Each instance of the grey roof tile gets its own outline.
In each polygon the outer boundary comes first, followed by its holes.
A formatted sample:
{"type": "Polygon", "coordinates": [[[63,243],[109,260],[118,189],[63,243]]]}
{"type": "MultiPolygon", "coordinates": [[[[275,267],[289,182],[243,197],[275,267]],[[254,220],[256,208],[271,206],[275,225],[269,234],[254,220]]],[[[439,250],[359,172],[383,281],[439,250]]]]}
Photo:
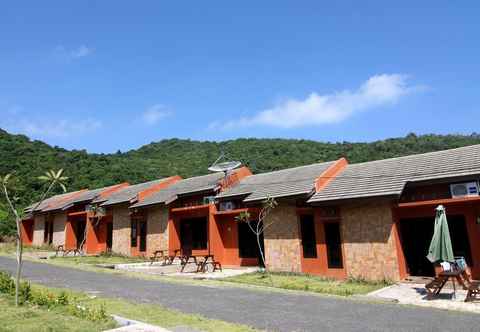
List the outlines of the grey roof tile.
{"type": "Polygon", "coordinates": [[[61,208],[64,209],[68,208],[76,204],[83,203],[87,203],[99,198],[100,194],[107,190],[109,190],[117,186],[119,186],[119,184],[115,184],[117,185],[108,186],[91,190],[86,191],[83,193],[79,195],[74,197],[66,202],[65,203],[61,208]]]}
{"type": "MultiPolygon", "coordinates": [[[[60,209],[71,200],[75,198],[86,190],[80,190],[78,191],[70,192],[53,196],[43,201],[40,205],[34,212],[48,212],[60,209]]],[[[31,205],[33,209],[37,203],[31,205]]],[[[30,209],[28,212],[32,212],[30,209]]]]}
{"type": "Polygon", "coordinates": [[[164,178],[160,179],[147,182],[128,186],[114,193],[107,198],[98,198],[92,201],[92,203],[101,203],[100,206],[106,206],[129,202],[136,197],[138,193],[147,189],[168,179],[169,178],[164,178]]]}
{"type": "Polygon", "coordinates": [[[147,197],[142,201],[132,205],[131,208],[137,208],[157,204],[167,204],[176,199],[180,195],[204,191],[209,191],[214,190],[218,187],[219,183],[224,177],[224,173],[213,173],[206,175],[194,177],[181,180],[147,197]]]}
{"type": "Polygon", "coordinates": [[[244,202],[248,202],[262,200],[268,197],[278,198],[311,193],[315,187],[315,180],[326,170],[336,162],[331,161],[281,170],[253,175],[246,177],[237,184],[217,195],[217,198],[223,199],[232,197],[245,196],[244,202]]]}
{"type": "Polygon", "coordinates": [[[339,174],[322,190],[311,197],[308,202],[312,203],[319,202],[375,196],[400,196],[407,182],[414,182],[444,178],[450,178],[480,174],[480,144],[471,146],[422,154],[354,164],[349,165],[339,174]]]}

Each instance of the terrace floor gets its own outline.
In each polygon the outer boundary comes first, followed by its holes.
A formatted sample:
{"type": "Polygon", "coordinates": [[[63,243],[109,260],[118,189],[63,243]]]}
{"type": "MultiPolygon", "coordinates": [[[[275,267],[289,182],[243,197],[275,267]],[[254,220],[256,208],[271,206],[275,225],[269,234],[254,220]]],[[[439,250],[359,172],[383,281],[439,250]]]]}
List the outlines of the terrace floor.
{"type": "Polygon", "coordinates": [[[255,272],[259,269],[256,267],[243,267],[233,268],[225,267],[220,271],[201,273],[196,273],[196,266],[192,264],[189,264],[185,267],[184,272],[181,272],[181,266],[177,261],[173,264],[169,265],[163,265],[160,263],[152,263],[154,264],[146,263],[120,264],[115,265],[115,270],[120,270],[145,274],[158,275],[163,275],[173,277],[196,279],[220,279],[255,272]]]}
{"type": "Polygon", "coordinates": [[[453,289],[450,285],[443,288],[441,293],[431,300],[427,300],[427,296],[424,283],[415,283],[410,282],[406,283],[401,283],[390,286],[371,293],[368,295],[381,299],[390,299],[398,301],[400,304],[415,305],[426,307],[451,310],[457,310],[476,313],[480,313],[480,303],[476,302],[464,302],[467,293],[461,286],[457,285],[456,296],[454,296],[453,289]]]}

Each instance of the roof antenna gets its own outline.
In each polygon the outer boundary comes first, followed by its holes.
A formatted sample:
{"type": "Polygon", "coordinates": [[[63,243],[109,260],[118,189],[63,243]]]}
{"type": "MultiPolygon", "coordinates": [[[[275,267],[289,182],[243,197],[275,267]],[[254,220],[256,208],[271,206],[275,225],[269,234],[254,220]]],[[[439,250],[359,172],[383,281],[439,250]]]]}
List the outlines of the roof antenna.
{"type": "Polygon", "coordinates": [[[224,172],[226,177],[230,171],[242,165],[242,163],[238,161],[229,161],[221,162],[219,161],[226,158],[226,156],[223,150],[222,150],[220,155],[210,167],[208,167],[208,170],[214,172],[224,172]]]}

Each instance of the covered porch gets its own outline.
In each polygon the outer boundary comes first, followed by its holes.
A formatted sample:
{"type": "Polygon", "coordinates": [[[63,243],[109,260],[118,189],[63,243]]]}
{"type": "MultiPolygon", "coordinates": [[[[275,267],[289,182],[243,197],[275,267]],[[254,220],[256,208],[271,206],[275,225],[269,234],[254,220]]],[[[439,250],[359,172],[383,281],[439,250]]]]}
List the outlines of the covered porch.
{"type": "Polygon", "coordinates": [[[435,209],[439,204],[445,207],[452,243],[454,255],[464,257],[470,269],[474,279],[480,279],[480,197],[451,198],[399,203],[394,212],[395,222],[398,226],[401,248],[399,263],[406,272],[406,276],[435,276],[439,270],[426,259],[429,244],[433,234],[435,215],[435,209]]]}
{"type": "MultiPolygon", "coordinates": [[[[169,232],[169,254],[173,255],[176,251],[180,250],[183,256],[187,255],[196,256],[213,255],[215,260],[219,262],[225,267],[258,266],[260,260],[257,251],[258,246],[256,240],[255,235],[249,230],[247,225],[240,225],[235,221],[235,217],[242,211],[247,211],[247,209],[241,209],[226,211],[218,211],[214,203],[194,206],[171,208],[168,228],[169,232]]],[[[251,210],[252,214],[259,213],[255,210],[251,210]]]]}

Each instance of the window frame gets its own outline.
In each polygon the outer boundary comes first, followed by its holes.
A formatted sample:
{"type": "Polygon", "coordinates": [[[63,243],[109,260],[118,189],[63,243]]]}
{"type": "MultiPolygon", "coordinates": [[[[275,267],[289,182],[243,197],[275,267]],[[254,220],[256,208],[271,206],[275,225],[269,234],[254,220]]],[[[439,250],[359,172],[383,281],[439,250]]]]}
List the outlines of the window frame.
{"type": "Polygon", "coordinates": [[[341,230],[341,221],[329,221],[324,223],[324,229],[325,241],[327,260],[327,267],[330,269],[344,269],[343,256],[343,244],[341,230]],[[337,228],[338,232],[336,239],[339,241],[334,243],[330,242],[332,237],[327,236],[329,235],[327,229],[328,227],[332,227],[334,224],[337,228]],[[337,255],[332,256],[332,250],[337,250],[337,255]],[[333,259],[338,259],[338,261],[333,261],[333,259]],[[332,245],[334,246],[332,249],[332,245]]]}
{"type": "Polygon", "coordinates": [[[138,234],[138,225],[137,220],[131,220],[131,224],[130,231],[131,229],[130,240],[130,245],[132,248],[136,248],[138,245],[138,238],[137,240],[138,234]]]}
{"type": "Polygon", "coordinates": [[[299,217],[299,224],[301,241],[302,251],[302,257],[306,259],[318,259],[317,240],[318,238],[316,228],[315,218],[314,214],[300,214],[299,217]],[[312,231],[313,237],[307,239],[305,235],[307,234],[305,228],[304,221],[307,216],[312,227],[313,228],[308,231],[312,231]],[[306,255],[306,248],[305,242],[309,241],[313,240],[313,245],[311,248],[312,251],[306,255]]]}

